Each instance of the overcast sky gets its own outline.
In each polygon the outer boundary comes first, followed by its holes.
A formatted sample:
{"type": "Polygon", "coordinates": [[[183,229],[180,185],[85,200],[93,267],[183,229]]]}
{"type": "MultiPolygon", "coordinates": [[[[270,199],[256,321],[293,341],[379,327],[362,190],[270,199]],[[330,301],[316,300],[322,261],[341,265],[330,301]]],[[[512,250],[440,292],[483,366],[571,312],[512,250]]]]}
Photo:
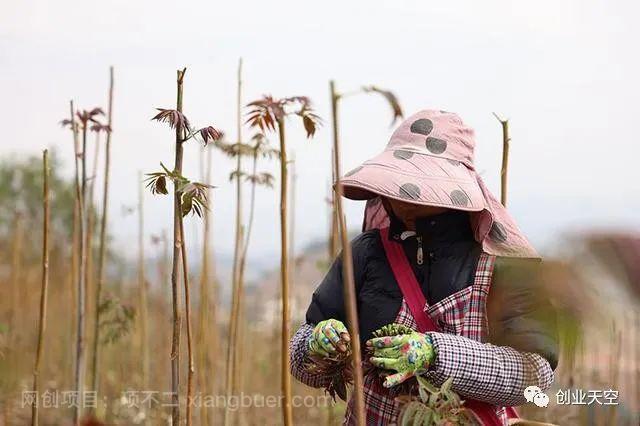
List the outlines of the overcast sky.
{"type": "MultiPolygon", "coordinates": [[[[329,182],[330,135],[328,81],[334,78],[340,90],[351,90],[368,83],[394,90],[407,114],[428,107],[458,112],[478,133],[477,167],[494,193],[499,191],[500,128],[491,111],[510,118],[512,137],[509,208],[536,246],[548,251],[563,233],[587,227],[640,228],[640,182],[638,123],[640,110],[638,2],[581,0],[563,1],[335,1],[219,2],[114,0],[106,2],[59,0],[3,1],[0,16],[0,121],[3,131],[0,156],[36,154],[45,147],[55,147],[66,160],[66,173],[71,175],[71,135],[57,124],[67,113],[70,98],[81,108],[105,106],[109,65],[116,67],[111,228],[120,250],[131,251],[136,231],[135,217],[122,217],[121,206],[136,203],[138,171],[157,171],[160,161],[172,165],[172,136],[168,128],[149,120],[156,107],[172,107],[175,99],[175,70],[186,65],[185,112],[195,125],[215,124],[235,138],[235,77],[238,57],[244,57],[245,102],[269,92],[275,96],[310,95],[326,124],[312,141],[306,140],[298,122],[289,122],[289,145],[297,161],[297,247],[327,234],[326,196],[329,182]]],[[[382,99],[369,96],[345,99],[340,112],[345,171],[381,150],[391,134],[389,109],[382,99]]],[[[228,179],[232,162],[215,153],[215,242],[218,252],[231,253],[233,237],[233,188],[228,179]]],[[[277,191],[261,190],[252,251],[256,257],[277,262],[278,246],[277,191]]],[[[156,233],[170,225],[170,198],[146,196],[147,232],[156,233]]],[[[199,176],[199,149],[195,143],[187,146],[185,175],[199,176]]],[[[348,202],[348,220],[354,228],[360,225],[362,204],[348,202]]],[[[190,219],[187,227],[192,234],[199,225],[190,219]]],[[[275,172],[274,163],[263,166],[275,172]]]]}

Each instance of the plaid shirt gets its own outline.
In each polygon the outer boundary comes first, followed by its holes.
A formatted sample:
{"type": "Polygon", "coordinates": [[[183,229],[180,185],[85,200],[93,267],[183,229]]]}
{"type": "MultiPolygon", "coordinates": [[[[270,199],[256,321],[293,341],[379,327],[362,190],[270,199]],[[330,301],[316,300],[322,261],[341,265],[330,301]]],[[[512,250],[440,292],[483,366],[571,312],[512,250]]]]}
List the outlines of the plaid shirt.
{"type": "MultiPolygon", "coordinates": [[[[544,391],[550,387],[554,376],[549,363],[538,354],[519,352],[512,348],[485,343],[488,331],[488,322],[486,316],[486,300],[490,289],[495,257],[483,253],[479,260],[473,284],[451,295],[432,306],[425,306],[426,311],[443,332],[430,332],[437,355],[436,360],[425,375],[432,384],[439,386],[450,377],[454,378],[452,388],[464,398],[474,399],[496,405],[496,411],[506,426],[507,420],[503,406],[517,406],[525,403],[524,390],[527,386],[537,385],[544,391]]],[[[364,387],[367,425],[387,425],[395,422],[399,407],[394,397],[398,396],[397,390],[384,388],[376,374],[368,374],[364,379],[364,387]]],[[[291,340],[291,372],[297,379],[312,387],[325,387],[328,381],[325,377],[311,374],[303,367],[308,361],[308,342],[313,330],[313,324],[303,324],[291,340]]],[[[395,321],[417,330],[417,325],[404,299],[395,321]]],[[[345,424],[356,424],[352,412],[353,399],[350,399],[345,417],[345,424]]]]}

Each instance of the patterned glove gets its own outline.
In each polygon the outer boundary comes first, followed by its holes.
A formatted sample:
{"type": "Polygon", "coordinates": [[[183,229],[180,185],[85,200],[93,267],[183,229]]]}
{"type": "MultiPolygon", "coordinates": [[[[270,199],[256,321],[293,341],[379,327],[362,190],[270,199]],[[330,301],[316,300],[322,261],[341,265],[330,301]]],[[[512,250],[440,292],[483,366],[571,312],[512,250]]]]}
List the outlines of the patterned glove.
{"type": "Polygon", "coordinates": [[[414,333],[394,336],[388,336],[370,339],[367,343],[367,346],[372,347],[374,352],[370,362],[377,367],[396,371],[397,372],[386,377],[383,385],[388,388],[394,386],[403,382],[411,377],[424,373],[434,361],[436,355],[432,343],[431,337],[426,334],[415,332],[414,333]]]}
{"type": "Polygon", "coordinates": [[[320,322],[316,325],[309,340],[308,346],[311,354],[328,357],[336,353],[336,350],[343,352],[347,350],[345,343],[350,341],[348,330],[342,322],[335,319],[329,319],[320,322]]]}

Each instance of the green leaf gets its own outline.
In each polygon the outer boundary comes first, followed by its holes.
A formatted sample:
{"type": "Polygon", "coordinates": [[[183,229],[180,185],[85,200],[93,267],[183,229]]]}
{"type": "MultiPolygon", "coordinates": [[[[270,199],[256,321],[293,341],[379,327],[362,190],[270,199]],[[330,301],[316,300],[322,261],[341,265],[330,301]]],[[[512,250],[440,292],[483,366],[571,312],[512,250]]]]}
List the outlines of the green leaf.
{"type": "Polygon", "coordinates": [[[429,395],[429,394],[426,388],[420,384],[418,387],[418,391],[420,399],[424,402],[426,403],[428,401],[429,395]]]}
{"type": "Polygon", "coordinates": [[[167,169],[167,167],[161,162],[160,164],[163,169],[167,175],[171,176],[173,173],[167,169]]]}
{"type": "Polygon", "coordinates": [[[425,408],[426,413],[423,424],[426,425],[430,425],[434,424],[433,419],[435,412],[428,407],[425,408]]]}
{"type": "Polygon", "coordinates": [[[433,407],[434,406],[435,406],[437,401],[439,397],[439,393],[437,392],[432,394],[431,394],[428,401],[428,405],[433,407]]]}
{"type": "Polygon", "coordinates": [[[414,418],[418,409],[420,409],[421,405],[418,401],[412,401],[407,404],[403,412],[401,426],[411,426],[414,418]]]}
{"type": "Polygon", "coordinates": [[[450,377],[445,381],[441,387],[441,391],[444,393],[446,393],[450,391],[452,385],[453,379],[453,377],[450,377]]]}
{"type": "Polygon", "coordinates": [[[421,407],[416,413],[415,418],[414,416],[413,426],[421,426],[425,424],[425,419],[427,415],[427,414],[426,410],[421,407]]]}
{"type": "Polygon", "coordinates": [[[429,382],[428,380],[421,376],[416,376],[417,380],[421,386],[422,386],[427,389],[430,393],[433,393],[438,392],[438,388],[429,382]]]}

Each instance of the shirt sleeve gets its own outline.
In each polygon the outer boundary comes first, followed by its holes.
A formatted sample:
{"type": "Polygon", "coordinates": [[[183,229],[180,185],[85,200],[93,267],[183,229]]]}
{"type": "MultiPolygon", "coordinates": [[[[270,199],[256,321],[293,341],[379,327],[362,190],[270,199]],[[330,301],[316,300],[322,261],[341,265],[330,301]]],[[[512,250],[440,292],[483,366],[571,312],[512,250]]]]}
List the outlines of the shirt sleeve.
{"type": "Polygon", "coordinates": [[[494,270],[492,283],[487,303],[487,313],[489,328],[486,342],[480,342],[460,336],[440,333],[431,333],[437,355],[435,363],[426,375],[434,384],[441,385],[448,377],[453,377],[453,387],[461,396],[501,406],[517,406],[525,403],[524,388],[534,385],[539,387],[544,391],[550,387],[554,379],[554,371],[558,357],[558,340],[554,309],[545,294],[544,287],[540,280],[541,263],[537,260],[525,259],[497,258],[494,270]]]}
{"type": "Polygon", "coordinates": [[[511,347],[497,346],[450,334],[430,332],[437,355],[436,360],[425,376],[435,385],[440,386],[449,378],[453,378],[452,388],[464,398],[469,398],[500,406],[517,406],[525,403],[524,391],[526,387],[534,385],[544,391],[550,387],[554,378],[554,373],[548,361],[537,353],[519,352],[511,347]]]}

